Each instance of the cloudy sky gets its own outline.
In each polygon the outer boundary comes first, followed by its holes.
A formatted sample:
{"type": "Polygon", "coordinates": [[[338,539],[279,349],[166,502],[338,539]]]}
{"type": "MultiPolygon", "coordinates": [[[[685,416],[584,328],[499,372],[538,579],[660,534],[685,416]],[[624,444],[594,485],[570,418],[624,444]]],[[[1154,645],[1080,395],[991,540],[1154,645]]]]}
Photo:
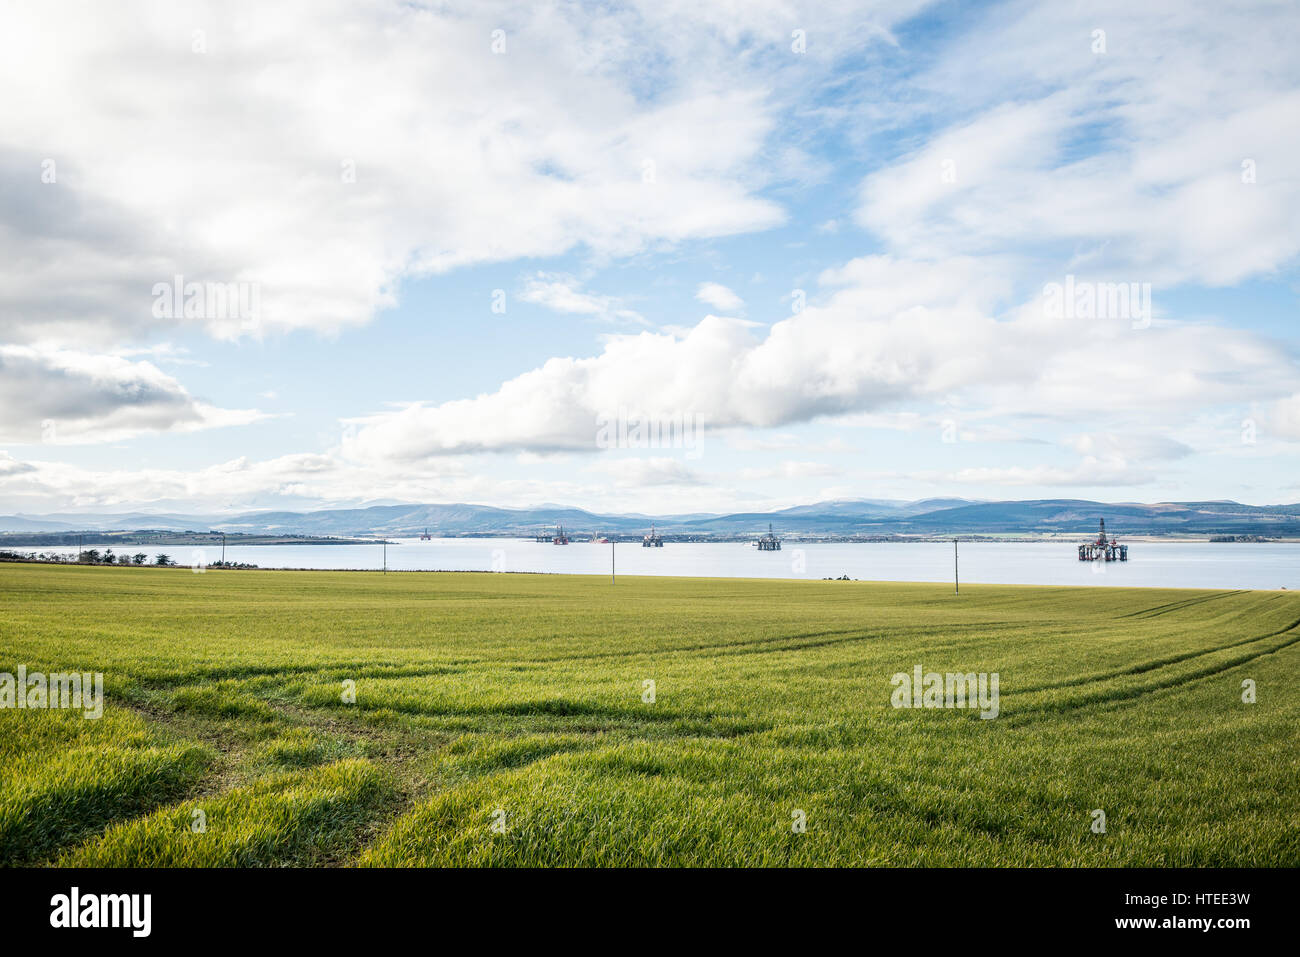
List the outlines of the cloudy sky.
{"type": "Polygon", "coordinates": [[[0,20],[0,511],[305,508],[379,501],[568,504],[609,511],[678,512],[783,506],[834,498],[1087,498],[1150,501],[1230,498],[1257,504],[1300,501],[1300,275],[1300,11],[1293,2],[832,3],[648,0],[618,3],[81,2],[14,0],[0,20]],[[654,442],[646,424],[691,426],[654,442]]]}

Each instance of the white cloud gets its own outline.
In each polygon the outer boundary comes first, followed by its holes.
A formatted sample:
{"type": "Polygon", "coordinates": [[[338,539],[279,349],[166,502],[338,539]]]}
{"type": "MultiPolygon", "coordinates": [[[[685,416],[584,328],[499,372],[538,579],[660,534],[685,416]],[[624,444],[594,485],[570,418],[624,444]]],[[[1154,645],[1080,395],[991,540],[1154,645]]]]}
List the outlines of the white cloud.
{"type": "Polygon", "coordinates": [[[1048,465],[974,466],[926,477],[932,481],[989,487],[1057,487],[1094,488],[1150,485],[1162,479],[1158,466],[1193,455],[1196,450],[1171,437],[1155,434],[1120,434],[1107,433],[1083,433],[1067,437],[1062,444],[1080,455],[1079,461],[1069,466],[1048,465]]]}
{"type": "Polygon", "coordinates": [[[1288,440],[1300,442],[1300,391],[1294,394],[1278,400],[1269,407],[1264,426],[1268,431],[1288,440]]]}
{"type": "Polygon", "coordinates": [[[679,460],[667,457],[642,458],[628,457],[599,461],[593,465],[592,469],[610,476],[618,488],[642,488],[658,486],[695,486],[705,484],[705,480],[695,471],[679,460]]]}
{"type": "Polygon", "coordinates": [[[652,491],[658,501],[671,511],[724,510],[737,504],[734,490],[712,486],[680,462],[668,459],[597,462],[594,480],[542,478],[523,472],[507,478],[490,477],[463,460],[447,460],[405,468],[373,467],[344,461],[332,454],[298,454],[257,461],[243,457],[196,470],[153,468],[123,469],[86,469],[60,462],[18,460],[0,450],[0,497],[10,509],[29,512],[59,509],[85,510],[144,505],[154,509],[204,509],[224,512],[262,508],[354,507],[359,502],[376,499],[415,502],[483,502],[506,506],[527,506],[550,502],[579,502],[589,507],[617,512],[630,512],[628,490],[652,491]]]}
{"type": "Polygon", "coordinates": [[[787,460],[771,466],[742,469],[739,474],[740,478],[746,481],[766,480],[775,478],[786,479],[803,479],[836,475],[840,470],[826,463],[813,461],[799,461],[787,460]]]}
{"type": "MultiPolygon", "coordinates": [[[[899,430],[937,430],[950,420],[970,442],[1055,440],[1081,458],[1075,465],[1001,461],[948,473],[896,473],[914,481],[1055,486],[1144,484],[1209,441],[1189,423],[1225,419],[1212,442],[1242,445],[1235,429],[1243,414],[1260,419],[1253,458],[1300,436],[1295,354],[1249,331],[1187,321],[1161,295],[1172,283],[1230,284],[1292,267],[1300,250],[1300,181],[1289,173],[1300,150],[1300,74],[1290,42],[1295,12],[1286,5],[1101,1],[1088,7],[1011,1],[979,10],[978,23],[932,50],[927,31],[891,32],[924,2],[802,4],[797,0],[711,5],[675,0],[630,0],[596,7],[565,4],[291,2],[276,6],[137,0],[113,11],[54,1],[11,5],[0,41],[0,82],[8,92],[0,143],[0,419],[0,442],[80,443],[257,421],[260,411],[214,409],[155,366],[203,362],[180,347],[152,344],[160,331],[192,344],[189,328],[153,316],[153,284],[173,279],[258,283],[262,309],[257,323],[203,316],[188,322],[223,337],[351,326],[396,303],[403,280],[480,264],[576,254],[580,277],[603,262],[782,224],[784,198],[835,171],[795,146],[839,125],[879,163],[848,207],[817,207],[802,233],[773,239],[793,250],[856,221],[889,250],[823,271],[808,309],[768,328],[740,319],[745,302],[725,285],[701,283],[696,298],[725,316],[683,316],[655,332],[608,337],[599,355],[520,362],[521,375],[455,401],[395,407],[353,420],[339,450],[197,470],[87,471],[0,455],[5,490],[97,502],[228,496],[599,502],[610,487],[664,489],[660,502],[733,504],[726,490],[673,459],[580,460],[603,480],[537,477],[566,453],[595,451],[599,415],[701,416],[737,451],[782,446],[804,459],[835,443],[767,433],[817,420],[899,430]],[[1032,293],[1064,275],[1155,283],[1156,323],[1047,320],[1032,293]],[[488,479],[479,466],[497,452],[515,453],[523,478],[488,479]],[[879,97],[876,70],[899,82],[906,96],[879,97]],[[793,28],[807,29],[807,55],[788,49],[793,28]],[[1092,54],[1091,31],[1107,28],[1108,53],[1092,54]],[[493,55],[490,31],[505,28],[507,51],[493,55]],[[46,159],[57,165],[57,182],[40,182],[46,159]]],[[[595,291],[567,271],[526,275],[519,298],[556,311],[618,322],[645,322],[626,297],[595,291]]],[[[724,473],[753,481],[796,481],[825,466],[795,462],[724,473]]],[[[729,261],[710,243],[702,261],[742,276],[760,264],[775,283],[783,265],[729,261]]],[[[808,248],[787,255],[796,276],[815,273],[808,248]]]]}
{"type": "Polygon", "coordinates": [[[938,58],[919,88],[944,91],[932,108],[958,119],[904,158],[865,177],[856,216],[858,223],[881,236],[900,255],[922,258],[997,252],[1030,261],[1072,262],[1113,278],[1169,285],[1188,281],[1219,285],[1274,271],[1300,254],[1300,235],[1293,226],[1300,209],[1300,180],[1288,173],[1300,146],[1300,129],[1290,118],[1300,112],[1300,71],[1292,53],[1295,10],[1282,3],[1232,7],[1195,3],[1137,5],[1116,0],[1086,6],[1017,3],[995,12],[938,58]],[[1092,53],[1090,32],[1101,24],[1107,32],[1107,54],[1092,53]],[[1257,181],[1243,183],[1243,164],[1250,161],[1257,181]]]}
{"type": "Polygon", "coordinates": [[[35,471],[35,467],[28,463],[16,460],[6,451],[0,449],[0,479],[4,479],[35,471]]]}
{"type": "Polygon", "coordinates": [[[1110,460],[1126,460],[1135,459],[1141,462],[1169,461],[1184,458],[1194,453],[1194,449],[1172,437],[1160,435],[1119,435],[1112,433],[1091,433],[1073,436],[1067,443],[1082,455],[1110,460]]]}
{"type": "Polygon", "coordinates": [[[634,310],[626,308],[618,298],[582,291],[580,281],[571,276],[553,273],[539,272],[527,279],[520,297],[523,301],[544,306],[554,311],[592,316],[607,320],[630,321],[644,323],[644,318],[634,310]]]}
{"type": "Polygon", "coordinates": [[[503,384],[496,392],[434,406],[416,405],[358,420],[343,450],[358,461],[409,460],[428,456],[499,450],[595,450],[597,417],[626,409],[643,416],[702,415],[708,428],[780,426],[855,412],[887,411],[898,402],[963,399],[979,416],[1020,415],[1074,420],[1081,416],[1140,415],[1184,416],[1191,407],[1288,395],[1297,374],[1296,363],[1265,340],[1247,332],[1214,326],[1165,323],[1135,331],[1129,322],[1048,319],[1035,302],[1011,311],[1009,319],[995,319],[1002,284],[987,278],[987,264],[971,258],[929,263],[865,256],[823,276],[835,289],[826,302],[773,325],[760,340],[751,322],[708,316],[684,335],[651,332],[610,338],[601,354],[590,358],[556,358],[503,384]]]}
{"type": "Polygon", "coordinates": [[[725,313],[736,314],[743,310],[744,300],[729,288],[716,282],[703,282],[698,288],[695,298],[699,301],[715,308],[725,313]]]}
{"type": "Polygon", "coordinates": [[[797,97],[842,51],[887,37],[889,26],[922,5],[916,0],[883,4],[867,15],[847,2],[803,10],[783,2],[710,8],[697,4],[634,2],[592,9],[558,4],[372,4],[317,0],[281,4],[137,1],[112,8],[51,0],[8,6],[0,46],[0,84],[6,91],[5,122],[0,128],[0,254],[9,265],[0,281],[0,341],[55,339],[93,349],[173,321],[153,318],[151,287],[181,274],[187,281],[258,283],[261,309],[257,327],[214,315],[189,321],[227,338],[292,328],[337,329],[395,304],[400,280],[473,264],[557,255],[581,247],[596,256],[620,256],[687,240],[767,229],[785,218],[780,206],[758,194],[774,166],[799,167],[797,151],[769,143],[786,97],[797,97]],[[788,52],[792,24],[813,33],[807,57],[788,52]],[[492,51],[494,29],[505,29],[505,51],[492,51]],[[54,163],[55,182],[41,182],[44,161],[54,163]]]}
{"type": "Polygon", "coordinates": [[[943,476],[944,481],[970,485],[1026,487],[1114,487],[1150,484],[1156,481],[1156,474],[1150,470],[1132,466],[1121,460],[1100,460],[1086,457],[1075,466],[1066,468],[1046,466],[974,467],[957,470],[943,476]]]}
{"type": "Polygon", "coordinates": [[[146,432],[185,431],[250,423],[266,417],[258,411],[221,409],[195,399],[176,380],[148,362],[62,350],[45,351],[23,346],[0,346],[0,442],[17,443],[75,444],[116,441],[146,432]]]}
{"type": "Polygon", "coordinates": [[[130,503],[172,502],[180,504],[211,506],[233,502],[243,503],[262,495],[291,496],[309,488],[324,499],[339,488],[330,486],[327,479],[337,475],[337,464],[327,455],[297,454],[255,463],[243,457],[194,471],[152,468],[100,470],[86,469],[60,462],[34,460],[23,464],[23,468],[10,474],[0,470],[0,494],[18,505],[29,501],[32,507],[48,506],[51,501],[72,508],[115,506],[130,503]]]}

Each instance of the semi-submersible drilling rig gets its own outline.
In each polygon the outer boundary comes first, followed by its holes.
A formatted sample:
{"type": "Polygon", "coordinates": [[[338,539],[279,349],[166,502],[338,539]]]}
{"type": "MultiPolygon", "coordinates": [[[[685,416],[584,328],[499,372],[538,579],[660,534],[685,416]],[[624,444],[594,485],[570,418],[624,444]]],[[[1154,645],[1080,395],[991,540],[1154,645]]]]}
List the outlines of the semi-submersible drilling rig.
{"type": "Polygon", "coordinates": [[[1099,535],[1096,540],[1078,545],[1078,555],[1079,561],[1128,561],[1128,546],[1121,544],[1113,537],[1108,540],[1105,528],[1104,517],[1100,521],[1099,535]]]}

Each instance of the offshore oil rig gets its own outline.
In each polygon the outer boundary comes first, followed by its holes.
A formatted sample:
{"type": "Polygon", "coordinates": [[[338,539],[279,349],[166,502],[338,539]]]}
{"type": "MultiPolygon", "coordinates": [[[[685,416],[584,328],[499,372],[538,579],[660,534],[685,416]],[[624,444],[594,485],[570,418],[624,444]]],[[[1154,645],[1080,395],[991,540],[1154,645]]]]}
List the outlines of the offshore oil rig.
{"type": "Polygon", "coordinates": [[[1084,543],[1078,546],[1078,561],[1104,561],[1108,562],[1117,561],[1126,562],[1128,558],[1128,546],[1121,544],[1113,537],[1108,540],[1105,528],[1104,517],[1100,521],[1099,535],[1095,541],[1084,543]]]}
{"type": "Polygon", "coordinates": [[[774,551],[781,549],[781,540],[777,538],[774,534],[771,523],[769,523],[769,529],[767,533],[759,538],[755,544],[759,550],[774,551]]]}
{"type": "Polygon", "coordinates": [[[663,547],[664,543],[661,535],[658,535],[653,524],[649,534],[643,536],[642,547],[663,547]]]}
{"type": "Polygon", "coordinates": [[[429,533],[427,528],[426,528],[420,538],[421,541],[428,541],[432,540],[432,536],[429,533]]]}
{"type": "Polygon", "coordinates": [[[535,542],[542,543],[549,543],[557,545],[568,545],[570,540],[561,525],[557,525],[555,533],[545,532],[539,533],[535,538],[535,542]]]}

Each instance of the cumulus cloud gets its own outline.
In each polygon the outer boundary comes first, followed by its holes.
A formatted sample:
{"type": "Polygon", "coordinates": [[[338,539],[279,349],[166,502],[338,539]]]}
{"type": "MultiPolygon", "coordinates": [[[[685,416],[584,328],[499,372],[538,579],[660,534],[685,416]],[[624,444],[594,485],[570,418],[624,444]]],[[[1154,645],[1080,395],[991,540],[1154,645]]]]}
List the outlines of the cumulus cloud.
{"type": "Polygon", "coordinates": [[[27,463],[16,460],[6,451],[0,449],[0,479],[8,478],[35,471],[35,467],[27,463]]]}
{"type": "Polygon", "coordinates": [[[882,256],[861,258],[823,276],[833,291],[825,301],[772,326],[761,339],[753,323],[709,315],[682,335],[648,332],[611,338],[600,355],[588,358],[555,358],[482,396],[435,405],[417,404],[355,420],[343,451],[361,462],[508,450],[595,450],[598,419],[627,413],[666,421],[684,415],[700,415],[707,428],[785,426],[827,416],[884,410],[898,403],[966,397],[973,407],[1003,415],[1059,416],[1064,422],[1088,414],[1172,412],[1215,402],[1243,402],[1261,394],[1285,395],[1298,374],[1294,361],[1252,333],[1214,326],[1166,323],[1135,331],[1129,322],[1050,319],[1033,302],[996,319],[1003,285],[988,278],[986,265],[975,258],[923,263],[882,256]]]}
{"type": "Polygon", "coordinates": [[[789,147],[770,147],[784,92],[794,97],[843,50],[871,42],[923,4],[899,0],[865,13],[850,3],[821,4],[815,12],[785,3],[755,3],[715,10],[696,4],[626,2],[591,10],[563,4],[286,2],[135,2],[113,10],[55,0],[8,6],[0,46],[0,85],[8,92],[0,145],[0,253],[9,265],[0,281],[0,341],[117,339],[170,321],[152,316],[152,287],[182,275],[186,281],[255,284],[261,297],[257,324],[210,314],[183,319],[227,338],[299,327],[329,330],[360,322],[396,302],[401,280],[480,263],[557,255],[580,246],[597,256],[619,256],[682,241],[765,229],[784,221],[780,206],[758,194],[773,165],[800,162],[789,147]],[[816,23],[807,57],[788,55],[791,27],[816,23]],[[725,82],[714,66],[727,61],[725,82]]]}
{"type": "MultiPolygon", "coordinates": [[[[11,5],[0,41],[0,81],[8,92],[0,147],[0,442],[87,442],[256,421],[261,412],[213,408],[156,367],[203,360],[154,342],[161,327],[194,326],[227,338],[297,329],[341,330],[397,303],[404,280],[472,266],[577,253],[573,272],[702,240],[773,228],[788,218],[776,197],[829,171],[794,145],[831,130],[871,146],[873,168],[848,208],[810,218],[806,238],[847,243],[850,218],[888,250],[822,271],[808,308],[769,327],[743,320],[744,301],[721,283],[701,283],[695,298],[721,315],[685,315],[655,331],[608,337],[598,354],[520,362],[519,375],[453,401],[409,403],[348,420],[339,450],[196,470],[87,471],[0,455],[5,490],[95,502],[250,496],[598,502],[608,486],[667,489],[658,500],[698,506],[707,480],[675,459],[581,460],[600,480],[483,477],[472,455],[508,452],[531,464],[598,449],[601,417],[698,418],[739,450],[771,444],[764,432],[819,421],[903,430],[936,429],[951,419],[972,442],[1036,441],[1034,425],[1047,423],[1080,462],[911,473],[919,481],[1051,486],[1144,483],[1203,444],[1176,426],[1201,415],[1258,416],[1261,437],[1300,440],[1296,357],[1253,332],[1185,320],[1162,300],[1162,287],[1177,283],[1229,284],[1289,267],[1300,252],[1300,182],[1288,173],[1300,148],[1300,86],[1286,4],[1102,2],[1082,8],[1016,1],[980,8],[978,30],[912,32],[893,33],[925,0],[862,4],[760,0],[742,5],[626,0],[596,7],[566,4],[293,2],[275,6],[134,0],[123,13],[54,0],[11,5]],[[1034,292],[1066,271],[1088,278],[1156,282],[1154,324],[1049,319],[1034,292]],[[260,299],[255,321],[207,312],[172,320],[155,314],[155,285],[175,282],[242,283],[260,299]],[[880,97],[876,71],[896,82],[904,58],[906,96],[880,97]],[[1106,27],[1107,52],[1093,53],[1092,29],[1106,27]],[[806,30],[806,55],[789,49],[793,29],[806,30]],[[852,75],[832,72],[851,53],[852,75]]],[[[557,312],[616,322],[645,322],[627,299],[563,271],[525,275],[519,298],[557,312]]],[[[820,473],[816,462],[729,472],[740,479],[793,481],[820,473]]],[[[809,456],[822,447],[801,429],[791,454],[809,456]]]]}
{"type": "Polygon", "coordinates": [[[148,362],[62,350],[45,351],[23,346],[0,346],[0,442],[63,444],[116,441],[146,432],[183,431],[250,423],[266,417],[256,410],[221,409],[195,399],[176,380],[148,362]]]}

